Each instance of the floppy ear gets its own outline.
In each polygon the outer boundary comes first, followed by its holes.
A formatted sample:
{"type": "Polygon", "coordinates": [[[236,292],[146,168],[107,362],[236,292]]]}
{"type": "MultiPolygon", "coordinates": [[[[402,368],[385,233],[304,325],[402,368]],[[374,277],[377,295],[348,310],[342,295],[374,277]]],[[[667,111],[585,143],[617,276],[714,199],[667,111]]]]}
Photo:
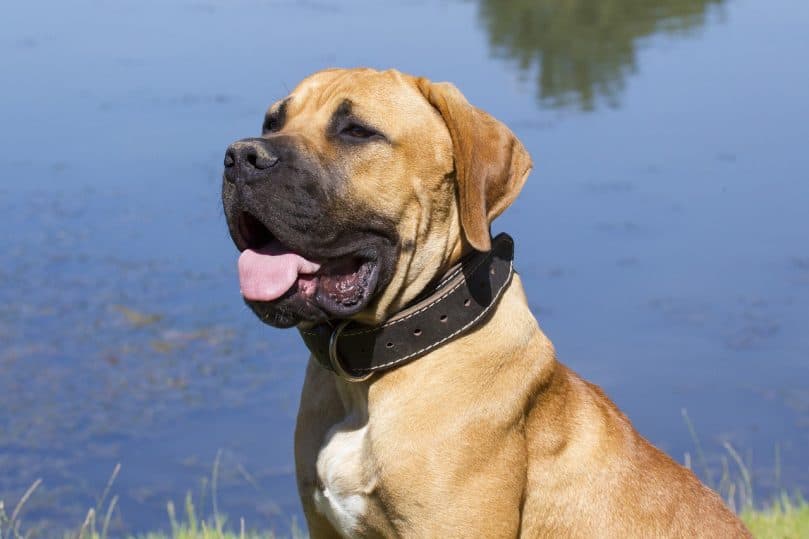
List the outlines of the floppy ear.
{"type": "Polygon", "coordinates": [[[472,106],[455,86],[449,83],[434,83],[420,77],[416,82],[420,91],[439,112],[447,125],[453,145],[456,177],[460,199],[460,221],[467,240],[478,251],[488,251],[491,247],[489,224],[506,209],[516,198],[525,182],[532,167],[531,157],[521,143],[506,126],[483,111],[472,106]]]}

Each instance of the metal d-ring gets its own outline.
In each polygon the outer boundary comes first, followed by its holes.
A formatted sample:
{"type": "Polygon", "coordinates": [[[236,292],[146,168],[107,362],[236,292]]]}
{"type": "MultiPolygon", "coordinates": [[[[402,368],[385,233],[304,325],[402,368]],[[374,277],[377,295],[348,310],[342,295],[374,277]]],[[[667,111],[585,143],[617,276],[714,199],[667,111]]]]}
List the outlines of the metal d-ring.
{"type": "Polygon", "coordinates": [[[329,342],[329,357],[330,363],[336,374],[347,381],[354,383],[366,381],[374,375],[373,371],[361,376],[355,376],[351,374],[342,366],[337,349],[337,344],[339,337],[344,329],[352,321],[344,320],[336,327],[331,334],[329,342]]]}

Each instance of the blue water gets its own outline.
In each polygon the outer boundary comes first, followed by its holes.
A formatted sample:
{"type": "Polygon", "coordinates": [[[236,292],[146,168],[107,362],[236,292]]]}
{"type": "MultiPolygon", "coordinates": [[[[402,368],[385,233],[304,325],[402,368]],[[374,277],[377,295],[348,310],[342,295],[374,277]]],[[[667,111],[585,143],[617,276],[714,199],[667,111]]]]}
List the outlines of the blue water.
{"type": "Polygon", "coordinates": [[[755,492],[762,500],[780,488],[809,490],[809,138],[809,5],[799,0],[514,1],[329,2],[244,0],[195,2],[78,0],[74,2],[20,2],[1,8],[0,27],[0,500],[11,506],[38,477],[44,482],[25,507],[24,522],[48,530],[77,529],[102,492],[115,463],[123,465],[111,491],[120,497],[113,524],[117,533],[167,527],[166,502],[192,493],[202,513],[212,513],[211,481],[216,475],[218,508],[234,523],[244,516],[248,526],[286,531],[292,518],[301,519],[294,484],[291,436],[306,353],[296,333],[263,327],[239,300],[234,251],[226,230],[218,196],[222,156],[229,141],[259,132],[264,109],[312,71],[334,65],[388,67],[456,83],[471,101],[510,125],[534,156],[536,167],[517,203],[494,225],[517,238],[517,261],[532,307],[565,363],[604,388],[646,436],[682,462],[688,452],[696,467],[696,449],[681,412],[688,409],[716,483],[728,440],[752,466],[755,492]]]}

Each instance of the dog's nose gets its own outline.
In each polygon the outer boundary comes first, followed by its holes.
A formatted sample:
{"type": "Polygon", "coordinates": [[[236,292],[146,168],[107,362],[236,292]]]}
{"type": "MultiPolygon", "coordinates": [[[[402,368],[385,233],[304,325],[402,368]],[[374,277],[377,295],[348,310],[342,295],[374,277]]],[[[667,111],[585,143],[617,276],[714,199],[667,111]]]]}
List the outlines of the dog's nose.
{"type": "Polygon", "coordinates": [[[265,139],[249,139],[235,142],[228,147],[224,158],[225,176],[228,181],[249,183],[263,177],[262,171],[270,169],[278,163],[279,157],[272,152],[265,139]]]}

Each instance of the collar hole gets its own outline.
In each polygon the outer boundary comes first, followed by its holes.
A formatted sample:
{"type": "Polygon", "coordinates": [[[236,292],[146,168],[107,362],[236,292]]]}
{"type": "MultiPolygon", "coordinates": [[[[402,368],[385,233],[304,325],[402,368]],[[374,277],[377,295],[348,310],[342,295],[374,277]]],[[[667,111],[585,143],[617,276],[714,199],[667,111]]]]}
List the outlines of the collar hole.
{"type": "Polygon", "coordinates": [[[420,336],[422,334],[422,330],[420,329],[415,329],[413,333],[414,333],[415,336],[420,336]]]}
{"type": "Polygon", "coordinates": [[[447,315],[444,314],[440,316],[440,321],[444,323],[446,323],[448,318],[447,315]]]}

